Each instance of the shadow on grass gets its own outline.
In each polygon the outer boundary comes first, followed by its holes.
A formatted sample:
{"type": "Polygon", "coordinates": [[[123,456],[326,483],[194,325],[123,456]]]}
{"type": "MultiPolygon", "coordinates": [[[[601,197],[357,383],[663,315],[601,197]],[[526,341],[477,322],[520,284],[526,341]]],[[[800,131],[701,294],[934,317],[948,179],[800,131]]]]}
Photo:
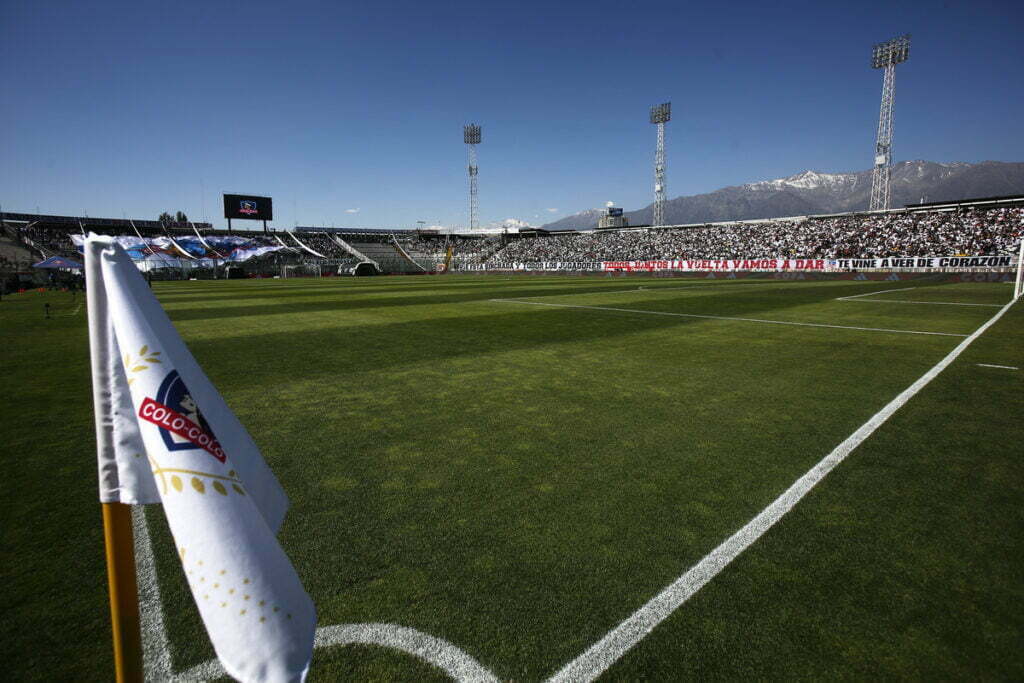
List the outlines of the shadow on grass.
{"type": "MultiPolygon", "coordinates": [[[[351,292],[359,296],[346,297],[341,289],[319,300],[298,302],[286,301],[262,304],[221,305],[184,309],[171,308],[168,312],[173,321],[184,321],[339,311],[371,310],[406,306],[445,305],[487,301],[494,298],[507,299],[595,294],[629,291],[627,287],[577,287],[559,291],[537,286],[533,287],[497,288],[485,291],[432,293],[419,296],[394,296],[363,298],[367,291],[351,292]]],[[[714,284],[722,285],[726,283],[709,283],[703,309],[685,312],[720,314],[727,307],[729,314],[750,313],[824,302],[847,293],[848,288],[827,283],[792,283],[777,281],[780,289],[786,290],[783,296],[770,295],[767,288],[750,289],[754,296],[748,299],[738,299],[733,295],[754,284],[772,284],[766,280],[748,285],[728,283],[725,287],[709,288],[714,284]],[[717,299],[717,294],[730,293],[729,299],[717,299]]],[[[635,292],[641,296],[647,294],[656,295],[658,302],[668,301],[672,295],[657,290],[667,289],[695,302],[703,294],[698,283],[691,289],[676,289],[682,285],[645,285],[645,290],[635,292]]],[[[266,293],[275,299],[308,298],[311,293],[283,292],[266,293]]],[[[852,282],[848,292],[863,292],[864,288],[852,282]]],[[[607,302],[601,305],[616,306],[617,302],[607,302]]],[[[385,294],[395,294],[389,290],[384,290],[385,294]]],[[[178,302],[166,301],[172,305],[178,302]]]]}
{"type": "MultiPolygon", "coordinates": [[[[247,329],[244,335],[227,339],[223,337],[190,342],[189,346],[200,361],[222,355],[228,347],[231,355],[250,354],[259,358],[269,349],[295,356],[307,355],[312,361],[300,368],[269,363],[253,364],[248,381],[286,381],[336,375],[343,376],[369,369],[383,369],[427,362],[568,344],[581,344],[652,331],[722,323],[718,320],[581,309],[548,308],[510,303],[492,303],[500,309],[493,313],[379,324],[334,327],[321,330],[256,332],[247,329]]],[[[760,339],[770,339],[776,335],[792,335],[795,329],[819,336],[824,332],[834,335],[834,331],[775,326],[747,325],[748,335],[760,339]]],[[[751,299],[731,301],[729,314],[763,314],[766,308],[764,299],[751,299]]],[[[797,307],[818,300],[813,297],[788,297],[771,301],[769,307],[773,316],[785,308],[797,307]]],[[[861,344],[893,344],[892,337],[879,337],[875,342],[865,335],[855,341],[861,344]]],[[[318,304],[294,307],[293,312],[316,312],[330,309],[318,304]]],[[[187,320],[212,316],[187,316],[187,320]]],[[[706,312],[720,314],[720,308],[706,312]]],[[[745,335],[740,329],[731,334],[745,335]]]]}

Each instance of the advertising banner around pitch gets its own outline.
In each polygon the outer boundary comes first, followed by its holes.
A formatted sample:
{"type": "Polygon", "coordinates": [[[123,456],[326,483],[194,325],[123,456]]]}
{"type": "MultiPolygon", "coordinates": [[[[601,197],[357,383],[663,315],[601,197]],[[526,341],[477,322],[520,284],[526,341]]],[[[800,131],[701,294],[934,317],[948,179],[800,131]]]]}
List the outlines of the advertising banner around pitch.
{"type": "Polygon", "coordinates": [[[946,256],[942,257],[909,257],[833,259],[828,261],[828,270],[889,269],[944,268],[960,268],[1009,267],[1015,265],[1015,259],[1011,256],[946,256]]]}
{"type": "Polygon", "coordinates": [[[639,272],[680,271],[685,272],[721,272],[744,271],[768,272],[805,271],[825,272],[826,268],[826,260],[820,259],[755,258],[757,259],[723,259],[719,260],[707,259],[680,260],[628,261],[610,261],[602,262],[602,271],[639,272]]]}
{"type": "Polygon", "coordinates": [[[101,503],[162,503],[182,568],[218,658],[231,676],[244,681],[289,681],[305,679],[311,657],[316,620],[315,607],[275,536],[288,506],[287,497],[250,437],[191,355],[143,278],[116,238],[92,235],[84,242],[101,503]]]}

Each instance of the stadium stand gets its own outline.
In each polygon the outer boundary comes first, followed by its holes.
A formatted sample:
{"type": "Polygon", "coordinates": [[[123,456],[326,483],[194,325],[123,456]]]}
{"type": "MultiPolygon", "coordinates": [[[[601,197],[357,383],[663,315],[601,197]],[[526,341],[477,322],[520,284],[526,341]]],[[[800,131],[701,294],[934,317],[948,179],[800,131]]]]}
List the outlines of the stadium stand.
{"type": "Polygon", "coordinates": [[[766,256],[794,258],[872,258],[893,256],[974,255],[1011,255],[1020,241],[1024,224],[1024,208],[1001,208],[987,211],[968,209],[956,212],[893,213],[744,223],[720,226],[575,233],[514,240],[487,262],[496,264],[529,261],[600,261],[710,258],[715,259],[761,258],[766,256]]]}
{"type": "MultiPolygon", "coordinates": [[[[933,210],[897,210],[885,213],[851,214],[696,226],[555,233],[537,232],[528,236],[434,235],[395,230],[300,228],[285,232],[234,231],[259,245],[288,247],[244,265],[231,265],[253,275],[266,275],[285,266],[310,265],[338,266],[337,272],[352,272],[358,263],[370,262],[382,273],[431,273],[448,260],[448,248],[452,251],[450,270],[465,266],[504,268],[516,263],[553,261],[558,262],[638,261],[665,259],[748,259],[773,257],[817,259],[971,255],[1013,255],[1024,233],[1024,207],[1004,205],[994,208],[956,206],[933,210]]],[[[86,230],[114,235],[170,236],[195,236],[192,226],[141,221],[102,219],[4,213],[3,231],[10,244],[1,255],[0,267],[7,272],[17,267],[18,257],[79,256],[69,236],[86,230]]],[[[196,225],[201,235],[225,235],[205,223],[196,225]]]]}
{"type": "Polygon", "coordinates": [[[450,245],[453,252],[453,264],[485,262],[505,244],[500,236],[477,237],[457,236],[453,235],[428,238],[417,236],[404,238],[399,238],[399,242],[410,255],[419,262],[432,265],[445,262],[447,255],[447,250],[450,245]]]}

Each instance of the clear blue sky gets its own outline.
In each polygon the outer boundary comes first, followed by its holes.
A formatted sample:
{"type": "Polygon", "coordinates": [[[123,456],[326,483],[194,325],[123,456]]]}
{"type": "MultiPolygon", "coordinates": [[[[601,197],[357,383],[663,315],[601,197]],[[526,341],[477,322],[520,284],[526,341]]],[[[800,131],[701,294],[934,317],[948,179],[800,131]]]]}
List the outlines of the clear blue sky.
{"type": "Polygon", "coordinates": [[[668,196],[688,195],[811,169],[830,173],[870,168],[882,76],[868,67],[871,44],[905,32],[913,33],[910,61],[897,68],[894,158],[944,161],[1024,160],[1024,2],[1015,1],[859,2],[487,2],[46,2],[3,0],[0,5],[0,200],[3,210],[155,218],[163,209],[222,224],[221,192],[264,194],[275,198],[275,226],[314,225],[412,227],[417,221],[460,226],[467,222],[466,151],[460,126],[471,121],[484,126],[479,152],[481,217],[484,224],[512,217],[538,224],[612,200],[631,211],[653,202],[654,127],[647,122],[648,106],[671,99],[674,113],[667,132],[668,196]]]}

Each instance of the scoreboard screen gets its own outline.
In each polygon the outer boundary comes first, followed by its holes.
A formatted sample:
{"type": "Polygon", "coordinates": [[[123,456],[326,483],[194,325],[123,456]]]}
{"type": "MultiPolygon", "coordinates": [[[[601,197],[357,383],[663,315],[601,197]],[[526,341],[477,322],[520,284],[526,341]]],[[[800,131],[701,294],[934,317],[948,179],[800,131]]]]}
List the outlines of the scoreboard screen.
{"type": "Polygon", "coordinates": [[[272,220],[272,198],[230,194],[224,194],[224,218],[233,219],[272,220]]]}
{"type": "Polygon", "coordinates": [[[623,209],[619,207],[610,207],[608,210],[608,216],[614,217],[623,216],[623,209]]]}

